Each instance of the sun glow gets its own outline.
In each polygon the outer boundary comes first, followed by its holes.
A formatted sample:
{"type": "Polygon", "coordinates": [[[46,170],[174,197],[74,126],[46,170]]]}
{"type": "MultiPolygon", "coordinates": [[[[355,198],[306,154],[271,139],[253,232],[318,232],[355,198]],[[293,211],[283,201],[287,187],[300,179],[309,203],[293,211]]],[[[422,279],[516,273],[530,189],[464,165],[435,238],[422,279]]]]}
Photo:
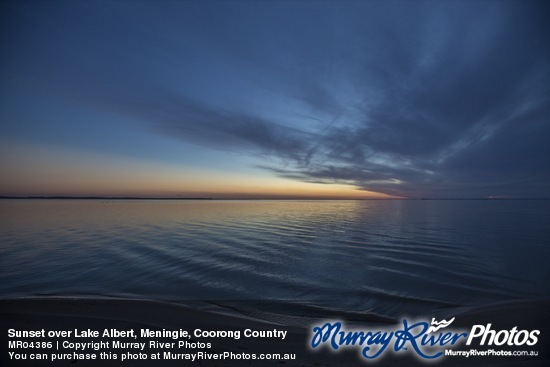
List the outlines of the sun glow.
{"type": "Polygon", "coordinates": [[[55,148],[22,144],[7,144],[3,146],[0,167],[5,174],[0,183],[0,194],[10,196],[102,196],[115,197],[119,196],[144,197],[204,197],[220,199],[365,199],[396,198],[388,195],[358,189],[351,185],[310,183],[270,176],[262,172],[257,174],[217,170],[183,166],[154,161],[140,160],[95,153],[68,151],[55,148]]]}

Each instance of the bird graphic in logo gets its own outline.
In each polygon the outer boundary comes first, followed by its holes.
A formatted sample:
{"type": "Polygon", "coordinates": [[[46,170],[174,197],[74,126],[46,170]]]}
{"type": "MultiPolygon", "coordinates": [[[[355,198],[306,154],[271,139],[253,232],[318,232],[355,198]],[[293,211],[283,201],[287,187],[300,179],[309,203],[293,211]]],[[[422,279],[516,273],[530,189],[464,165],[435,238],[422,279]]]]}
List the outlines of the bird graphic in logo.
{"type": "Polygon", "coordinates": [[[448,327],[455,319],[455,317],[452,318],[452,319],[448,321],[444,319],[438,322],[434,319],[436,318],[432,318],[431,326],[428,328],[427,332],[430,333],[438,331],[440,329],[442,329],[448,327]]]}

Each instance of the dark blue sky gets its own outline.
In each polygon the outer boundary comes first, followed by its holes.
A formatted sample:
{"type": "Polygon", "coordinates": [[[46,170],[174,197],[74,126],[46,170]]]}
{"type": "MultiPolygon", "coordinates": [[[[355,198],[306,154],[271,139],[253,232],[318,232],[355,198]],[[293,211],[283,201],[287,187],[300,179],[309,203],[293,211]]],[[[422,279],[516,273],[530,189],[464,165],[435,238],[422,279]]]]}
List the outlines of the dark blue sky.
{"type": "Polygon", "coordinates": [[[320,197],[347,196],[356,189],[368,196],[371,192],[406,197],[460,198],[465,197],[550,197],[550,143],[550,3],[523,1],[458,1],[250,2],[18,1],[1,3],[1,162],[0,194],[212,195],[236,197],[267,197],[286,192],[306,197],[309,189],[320,197]]]}

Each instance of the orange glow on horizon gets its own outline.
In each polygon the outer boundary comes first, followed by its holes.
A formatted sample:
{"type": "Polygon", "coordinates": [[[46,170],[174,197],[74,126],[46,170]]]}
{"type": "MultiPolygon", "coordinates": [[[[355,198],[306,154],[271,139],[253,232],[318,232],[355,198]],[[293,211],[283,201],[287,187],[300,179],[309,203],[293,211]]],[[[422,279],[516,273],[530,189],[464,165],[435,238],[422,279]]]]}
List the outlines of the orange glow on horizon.
{"type": "Polygon", "coordinates": [[[11,196],[91,196],[114,197],[205,197],[218,199],[394,199],[398,197],[358,189],[354,186],[342,184],[325,184],[301,182],[269,175],[263,172],[257,174],[210,170],[196,167],[185,167],[161,162],[132,160],[127,158],[60,151],[30,146],[16,146],[16,152],[12,151],[0,159],[0,167],[5,174],[0,180],[0,195],[11,196]]]}

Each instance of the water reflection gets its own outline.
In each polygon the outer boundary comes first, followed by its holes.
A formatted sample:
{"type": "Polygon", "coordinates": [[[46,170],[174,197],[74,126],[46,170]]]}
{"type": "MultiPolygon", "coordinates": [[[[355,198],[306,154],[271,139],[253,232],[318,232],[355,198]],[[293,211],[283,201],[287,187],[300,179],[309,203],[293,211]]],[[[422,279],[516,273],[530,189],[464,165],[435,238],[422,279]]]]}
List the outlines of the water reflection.
{"type": "Polygon", "coordinates": [[[1,200],[0,295],[69,294],[105,295],[173,300],[222,299],[273,299],[307,305],[319,305],[344,310],[373,310],[382,315],[450,305],[470,305],[516,298],[548,297],[550,293],[546,285],[550,274],[544,260],[549,256],[549,201],[117,201],[95,200],[1,200]]]}

